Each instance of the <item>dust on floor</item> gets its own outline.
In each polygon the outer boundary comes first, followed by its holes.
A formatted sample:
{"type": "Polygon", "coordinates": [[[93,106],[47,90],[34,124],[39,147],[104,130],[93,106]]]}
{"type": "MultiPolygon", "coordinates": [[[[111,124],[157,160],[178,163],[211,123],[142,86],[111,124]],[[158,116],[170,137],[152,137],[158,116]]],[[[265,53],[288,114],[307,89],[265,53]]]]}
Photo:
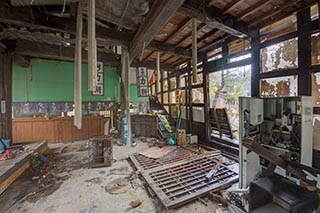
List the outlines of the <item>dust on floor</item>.
{"type": "Polygon", "coordinates": [[[77,212],[81,213],[94,212],[110,212],[114,213],[131,212],[141,213],[146,212],[214,212],[218,206],[211,201],[207,201],[207,206],[200,202],[196,201],[175,210],[166,210],[156,197],[152,198],[145,188],[143,183],[135,173],[127,158],[131,154],[145,150],[149,148],[149,144],[138,141],[136,147],[114,145],[113,152],[114,161],[111,167],[97,168],[87,168],[88,154],[86,145],[87,141],[79,141],[79,142],[56,144],[50,146],[50,151],[48,155],[49,163],[43,165],[38,168],[31,168],[20,177],[5,193],[0,196],[0,212],[31,212],[35,213],[46,212],[77,212]],[[142,200],[142,204],[133,209],[130,205],[132,201],[142,200]]]}

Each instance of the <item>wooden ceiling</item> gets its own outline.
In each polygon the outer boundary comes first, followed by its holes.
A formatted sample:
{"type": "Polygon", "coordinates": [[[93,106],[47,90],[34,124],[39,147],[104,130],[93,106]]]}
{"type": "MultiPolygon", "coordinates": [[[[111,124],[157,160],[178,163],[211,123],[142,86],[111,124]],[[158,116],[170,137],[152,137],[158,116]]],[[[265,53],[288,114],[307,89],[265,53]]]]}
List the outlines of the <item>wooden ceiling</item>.
{"type": "MultiPolygon", "coordinates": [[[[191,20],[195,17],[198,21],[197,33],[198,41],[198,53],[211,51],[224,41],[230,41],[240,37],[251,38],[250,28],[260,28],[283,18],[318,2],[317,0],[184,0],[158,0],[154,1],[148,0],[120,0],[114,1],[96,0],[97,19],[97,35],[99,51],[105,54],[109,54],[108,59],[113,58],[116,62],[120,60],[119,55],[113,51],[112,46],[119,45],[127,47],[133,58],[132,65],[154,67],[156,58],[156,52],[160,51],[161,65],[164,69],[172,69],[191,59],[191,20]]],[[[69,55],[72,60],[72,49],[74,45],[75,35],[75,15],[77,0],[50,0],[48,4],[44,4],[39,0],[32,0],[32,4],[20,3],[27,1],[3,0],[0,3],[0,41],[12,40],[19,41],[27,40],[30,48],[31,43],[46,45],[51,45],[50,48],[58,47],[62,45],[70,51],[69,55]]],[[[86,18],[87,5],[86,1],[81,1],[85,20],[86,18]]],[[[42,51],[39,47],[39,54],[33,53],[32,57],[41,57],[42,51]]],[[[23,42],[19,42],[18,49],[23,50],[23,42]]],[[[84,50],[86,46],[86,39],[84,39],[84,50]]],[[[86,28],[83,34],[86,38],[86,28]]],[[[21,51],[25,54],[29,51],[21,51]]],[[[45,54],[47,58],[49,54],[45,54]]]]}

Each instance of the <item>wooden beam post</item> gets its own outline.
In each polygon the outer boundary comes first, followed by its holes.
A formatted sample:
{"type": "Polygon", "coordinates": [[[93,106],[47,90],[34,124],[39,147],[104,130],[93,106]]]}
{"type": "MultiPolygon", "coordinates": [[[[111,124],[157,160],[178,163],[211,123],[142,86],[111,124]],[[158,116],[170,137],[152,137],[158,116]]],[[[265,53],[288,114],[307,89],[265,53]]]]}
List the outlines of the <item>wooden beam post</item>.
{"type": "Polygon", "coordinates": [[[211,132],[209,122],[210,122],[209,119],[210,104],[209,93],[209,74],[207,71],[207,67],[206,65],[208,60],[207,59],[207,54],[202,54],[201,57],[203,65],[203,83],[204,101],[204,109],[205,127],[205,141],[206,143],[209,142],[211,132]]]}
{"type": "Polygon", "coordinates": [[[311,68],[310,70],[311,62],[311,36],[312,35],[303,33],[302,27],[307,24],[311,22],[310,13],[310,8],[307,8],[297,13],[298,36],[298,71],[298,95],[301,96],[305,95],[306,96],[311,96],[311,90],[312,85],[311,76],[311,68]]]}
{"type": "Polygon", "coordinates": [[[146,18],[142,25],[141,25],[129,46],[129,54],[132,60],[142,52],[144,46],[148,46],[150,42],[160,31],[170,18],[179,8],[183,4],[184,0],[156,0],[153,5],[146,18]]]}
{"type": "Polygon", "coordinates": [[[192,20],[192,71],[193,83],[197,83],[197,21],[194,17],[192,20]]]}
{"type": "Polygon", "coordinates": [[[256,29],[251,32],[255,34],[255,36],[251,41],[252,54],[251,55],[251,96],[254,97],[259,97],[260,77],[259,78],[260,72],[260,40],[259,31],[260,30],[256,29]]]}
{"type": "Polygon", "coordinates": [[[12,57],[11,53],[6,52],[8,53],[4,53],[0,54],[0,102],[2,102],[0,111],[0,138],[13,140],[12,139],[12,57]],[[4,107],[3,109],[2,107],[3,105],[4,107]]]}
{"type": "Polygon", "coordinates": [[[97,68],[97,57],[96,59],[97,53],[96,43],[95,26],[95,0],[92,0],[88,1],[88,90],[92,92],[95,88],[95,71],[97,68]]]}
{"type": "Polygon", "coordinates": [[[77,21],[76,38],[75,57],[74,84],[74,101],[75,107],[74,125],[79,129],[81,129],[82,125],[82,27],[83,29],[81,4],[80,2],[77,6],[77,21]]]}

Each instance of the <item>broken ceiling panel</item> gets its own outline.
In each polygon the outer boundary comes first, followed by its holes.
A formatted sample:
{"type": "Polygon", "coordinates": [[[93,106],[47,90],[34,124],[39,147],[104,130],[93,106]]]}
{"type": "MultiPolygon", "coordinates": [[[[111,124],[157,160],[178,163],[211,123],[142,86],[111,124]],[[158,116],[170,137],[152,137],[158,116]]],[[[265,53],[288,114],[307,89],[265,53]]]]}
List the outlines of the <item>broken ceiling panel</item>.
{"type": "Polygon", "coordinates": [[[297,37],[292,39],[288,40],[263,48],[260,50],[261,58],[261,73],[288,69],[294,69],[298,67],[298,41],[297,37]]]}
{"type": "Polygon", "coordinates": [[[260,97],[264,98],[271,97],[282,97],[297,96],[298,94],[298,77],[296,76],[287,76],[285,77],[281,77],[265,79],[261,79],[260,84],[260,97]]]}

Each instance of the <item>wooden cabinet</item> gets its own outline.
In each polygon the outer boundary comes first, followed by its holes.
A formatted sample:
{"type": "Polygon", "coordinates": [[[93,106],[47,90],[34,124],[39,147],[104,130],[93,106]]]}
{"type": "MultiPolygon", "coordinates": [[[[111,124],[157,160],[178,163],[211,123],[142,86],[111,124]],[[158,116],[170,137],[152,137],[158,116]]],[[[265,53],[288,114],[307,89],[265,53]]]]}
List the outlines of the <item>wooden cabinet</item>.
{"type": "Polygon", "coordinates": [[[73,118],[68,117],[54,118],[47,120],[43,118],[17,118],[13,119],[13,143],[21,143],[31,141],[35,141],[46,140],[50,143],[61,142],[75,141],[82,140],[86,140],[94,136],[103,135],[104,131],[104,118],[99,116],[87,116],[83,118],[82,128],[79,131],[73,124],[73,118]]]}

